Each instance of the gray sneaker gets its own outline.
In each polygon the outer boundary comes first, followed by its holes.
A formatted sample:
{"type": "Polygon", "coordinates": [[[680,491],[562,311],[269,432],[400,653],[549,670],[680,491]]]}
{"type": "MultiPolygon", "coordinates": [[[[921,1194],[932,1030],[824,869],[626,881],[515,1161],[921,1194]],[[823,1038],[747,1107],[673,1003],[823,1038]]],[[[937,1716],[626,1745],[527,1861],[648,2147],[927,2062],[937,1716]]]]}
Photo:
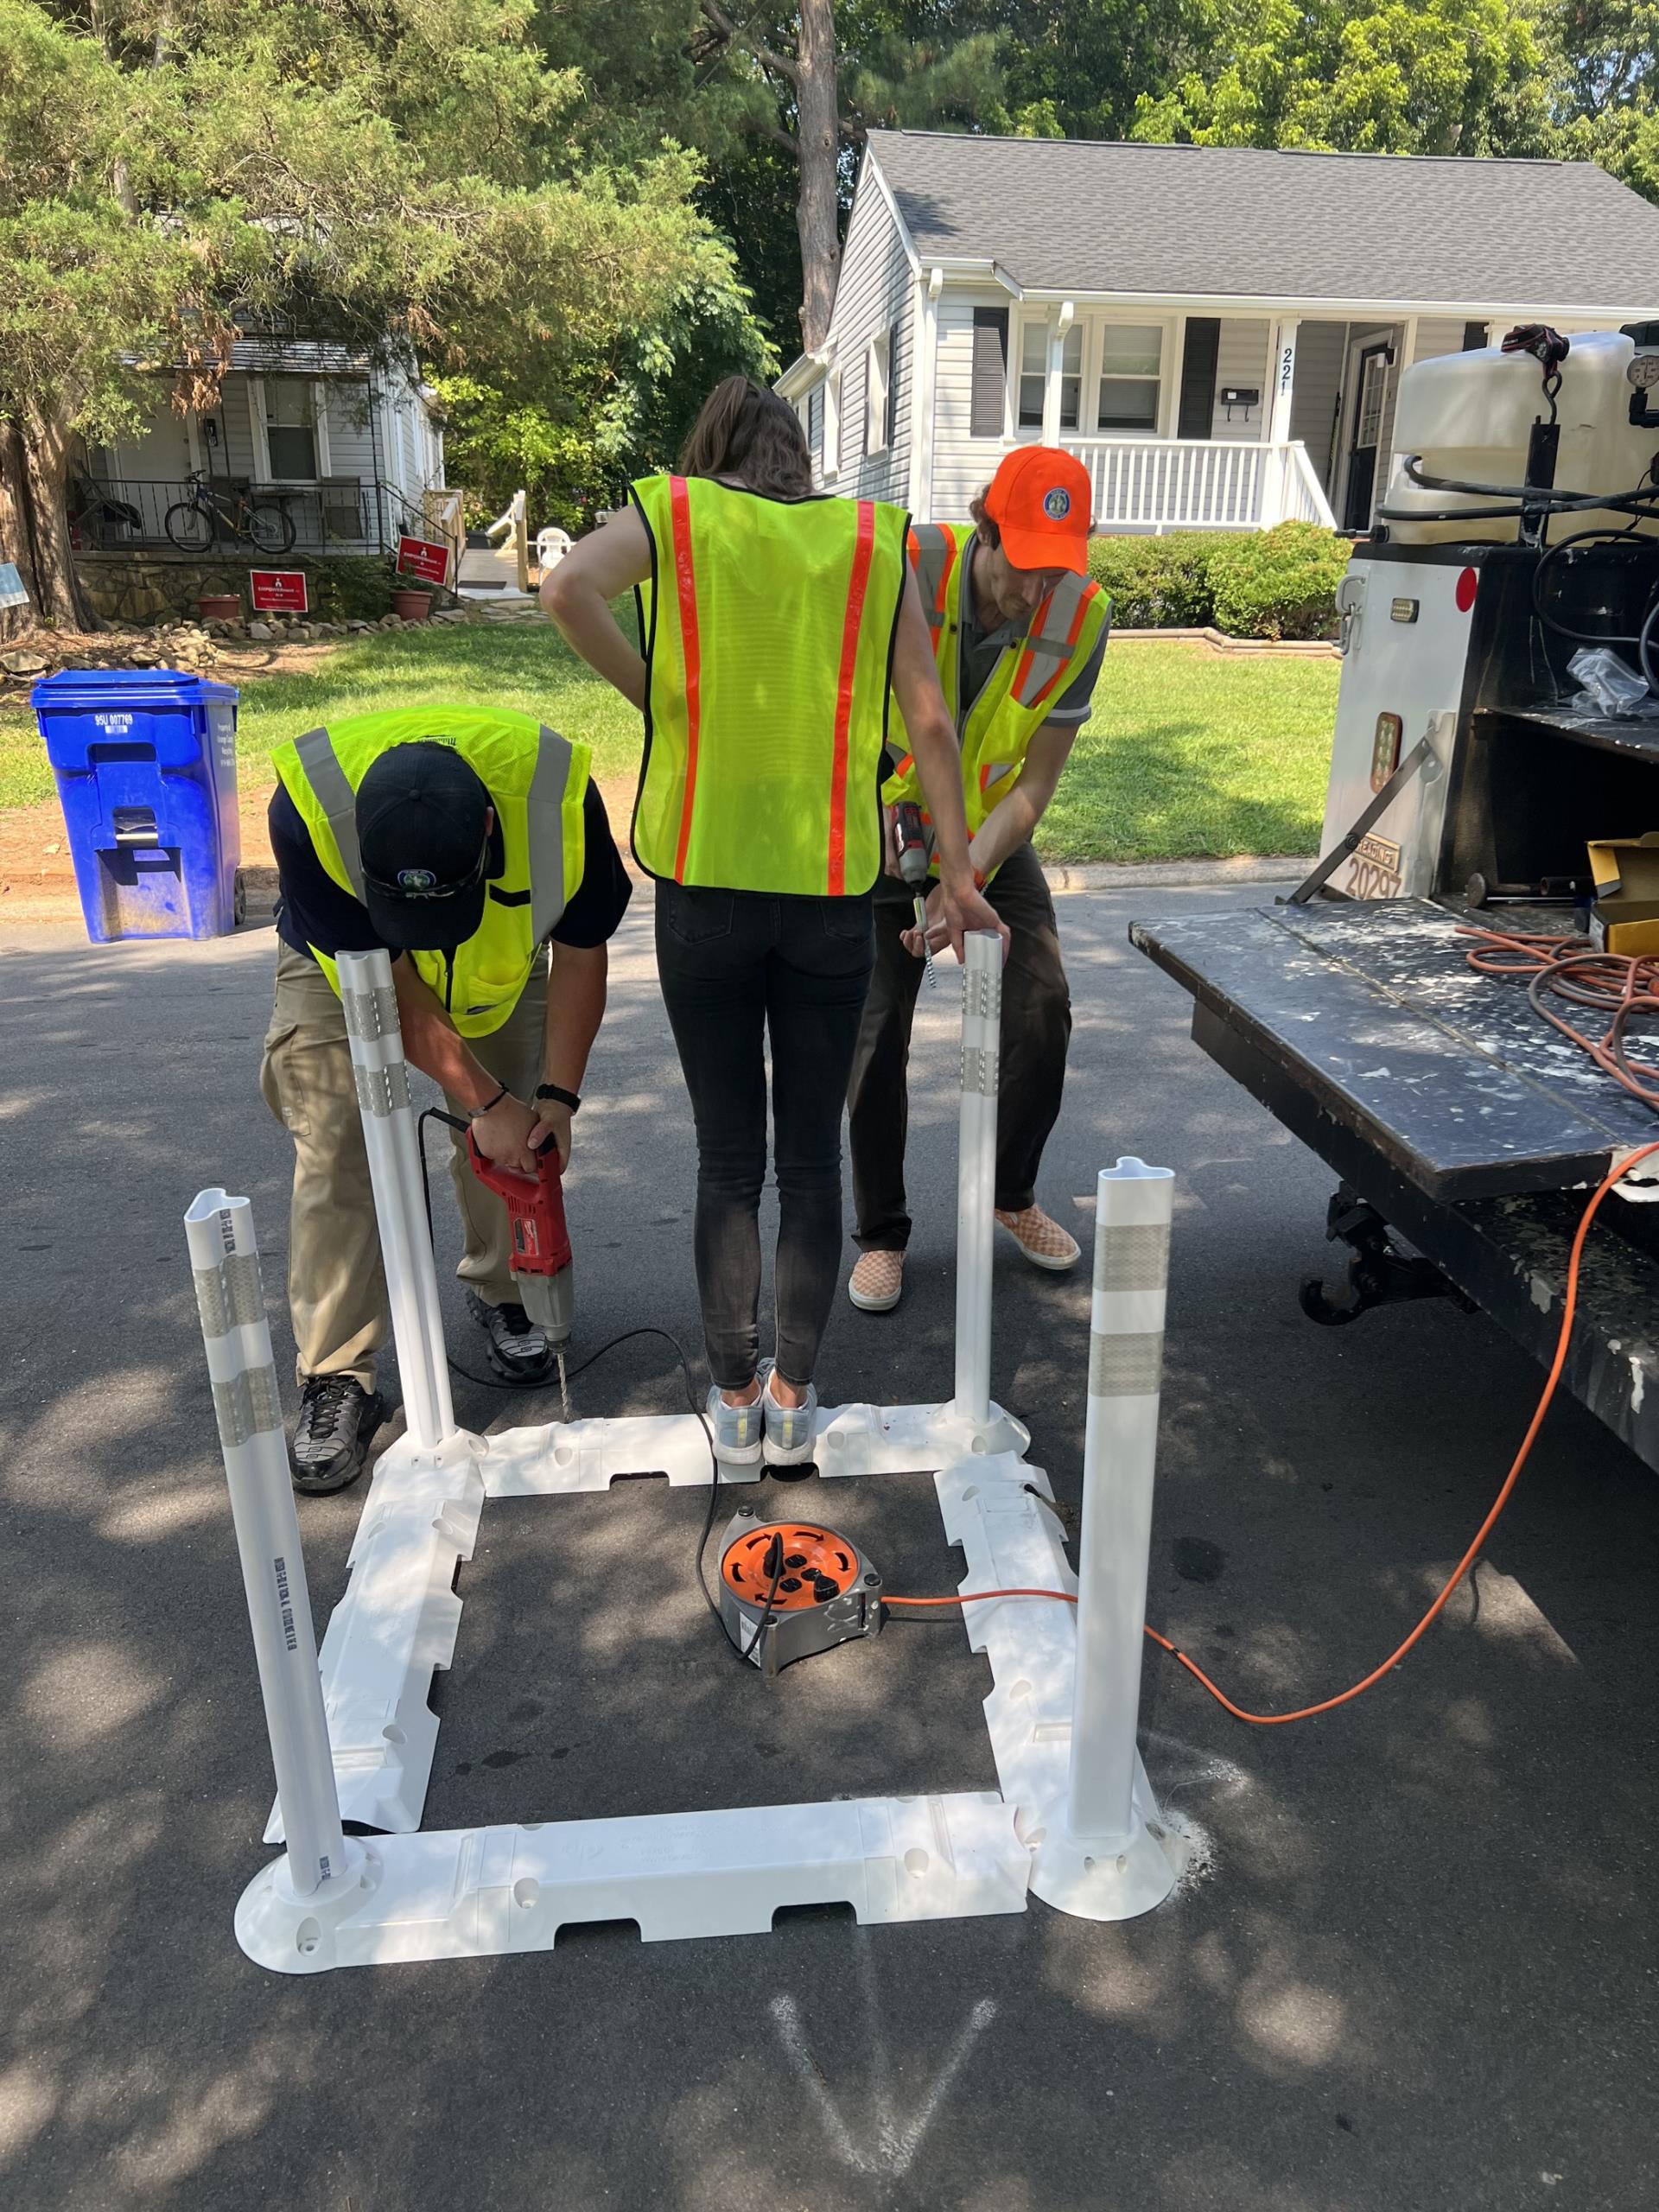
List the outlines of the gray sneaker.
{"type": "Polygon", "coordinates": [[[770,1386],[774,1368],[770,1362],[763,1368],[763,1387],[759,1406],[764,1409],[766,1461],[772,1467],[798,1465],[811,1459],[814,1447],[814,1433],[818,1400],[815,1386],[809,1385],[804,1403],[796,1408],[785,1408],[773,1398],[770,1386]]]}
{"type": "Polygon", "coordinates": [[[706,1410],[718,1460],[725,1465],[750,1465],[760,1462],[762,1452],[764,1395],[747,1406],[730,1406],[724,1402],[718,1385],[709,1389],[706,1410]]]}

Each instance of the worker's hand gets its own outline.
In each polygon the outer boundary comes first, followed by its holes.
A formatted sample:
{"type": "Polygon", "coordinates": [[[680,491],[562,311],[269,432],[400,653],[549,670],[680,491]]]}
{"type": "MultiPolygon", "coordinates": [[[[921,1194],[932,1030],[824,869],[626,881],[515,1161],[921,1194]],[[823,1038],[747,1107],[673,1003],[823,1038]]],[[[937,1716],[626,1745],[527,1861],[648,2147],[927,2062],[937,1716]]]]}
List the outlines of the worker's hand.
{"type": "MultiPolygon", "coordinates": [[[[926,900],[928,949],[937,952],[949,946],[960,962],[964,957],[963,939],[967,931],[994,931],[999,936],[1005,961],[1010,941],[1009,930],[969,878],[962,886],[936,884],[926,900]]],[[[912,929],[901,933],[901,941],[914,957],[923,957],[922,932],[912,929]]]]}
{"type": "Polygon", "coordinates": [[[539,1122],[536,1110],[510,1094],[471,1120],[471,1129],[480,1153],[493,1163],[533,1179],[540,1173],[532,1135],[539,1122]]]}
{"type": "Polygon", "coordinates": [[[899,864],[897,837],[898,818],[896,807],[883,804],[880,807],[882,841],[883,870],[887,876],[902,880],[902,871],[899,864]]]}
{"type": "Polygon", "coordinates": [[[562,1174],[568,1167],[572,1147],[573,1117],[571,1109],[556,1100],[546,1099],[537,1102],[538,1117],[531,1133],[530,1142],[538,1153],[550,1137],[556,1142],[562,1174]]]}

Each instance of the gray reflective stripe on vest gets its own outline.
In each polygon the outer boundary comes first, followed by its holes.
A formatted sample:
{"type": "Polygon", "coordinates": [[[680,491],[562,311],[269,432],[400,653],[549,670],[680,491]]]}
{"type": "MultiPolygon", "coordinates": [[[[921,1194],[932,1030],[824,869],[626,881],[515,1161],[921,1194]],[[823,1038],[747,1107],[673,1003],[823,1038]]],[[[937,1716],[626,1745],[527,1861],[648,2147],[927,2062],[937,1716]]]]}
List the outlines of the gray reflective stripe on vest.
{"type": "Polygon", "coordinates": [[[559,920],[575,887],[565,881],[565,840],[563,813],[572,765],[572,748],[567,741],[546,726],[540,727],[537,757],[526,803],[529,874],[534,943],[542,944],[559,920]]]}
{"type": "MultiPolygon", "coordinates": [[[[940,525],[914,525],[913,530],[918,549],[915,572],[929,630],[936,644],[945,619],[945,609],[938,605],[941,587],[950,556],[946,532],[940,525]]],[[[959,547],[956,557],[960,558],[959,547]]]]}
{"type": "Polygon", "coordinates": [[[302,735],[296,742],[296,754],[313,791],[327,818],[348,880],[359,902],[364,897],[364,877],[355,818],[355,795],[338,760],[327,728],[318,728],[302,735]]]}
{"type": "Polygon", "coordinates": [[[1025,643],[1031,657],[1027,662],[1023,655],[1012,696],[1021,707],[1032,705],[1077,647],[1067,643],[1084,596],[1091,588],[1089,579],[1069,573],[1046,601],[1025,643]]]}

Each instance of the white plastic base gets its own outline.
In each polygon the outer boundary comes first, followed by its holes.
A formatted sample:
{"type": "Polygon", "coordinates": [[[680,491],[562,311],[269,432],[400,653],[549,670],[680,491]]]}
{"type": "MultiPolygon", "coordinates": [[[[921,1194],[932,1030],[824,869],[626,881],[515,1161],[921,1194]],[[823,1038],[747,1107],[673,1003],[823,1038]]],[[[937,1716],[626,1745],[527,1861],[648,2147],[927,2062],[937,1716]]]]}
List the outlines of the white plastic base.
{"type": "Polygon", "coordinates": [[[1012,1810],[993,1794],[859,1801],[389,1836],[360,1846],[361,1869],[325,1897],[296,1897],[288,1881],[285,1859],[263,1870],[245,1892],[236,1911],[237,1940],[250,1958],[276,1971],[304,1974],[335,1967],[551,1949],[562,1927],[590,1921],[635,1920],[645,1942],[700,1936],[766,1934],[781,1907],[847,1902],[864,1924],[1023,1911],[1030,1853],[1016,1839],[1012,1810]]]}
{"type": "MultiPolygon", "coordinates": [[[[712,1477],[708,1433],[696,1415],[595,1419],[510,1430],[489,1438],[480,1471],[489,1497],[550,1496],[602,1491],[618,1478],[645,1474],[665,1475],[672,1487],[708,1485],[712,1477]]],[[[1021,1423],[993,1404],[984,1423],[960,1415],[948,1404],[886,1408],[854,1404],[819,1410],[815,1427],[814,1459],[821,1476],[849,1478],[890,1473],[931,1472],[956,1459],[1026,1450],[1030,1436],[1021,1423]]],[[[765,1475],[765,1466],[721,1464],[721,1484],[753,1483],[765,1475]]]]}
{"type": "MultiPolygon", "coordinates": [[[[633,1919],[645,1940],[765,1931],[782,1906],[846,1901],[866,1923],[1023,1910],[1027,1884],[1058,1910],[1105,1920],[1147,1910],[1167,1895],[1182,1866],[1183,1840],[1165,1826],[1137,1762],[1135,1835],[1110,1852],[1064,1835],[1076,1651],[1075,1609],[1058,1599],[998,1599],[963,1605],[969,1643],[988,1656],[995,1684],[984,1707],[1001,1791],[416,1834],[438,1727],[427,1703],[433,1668],[452,1662],[461,1605],[453,1588],[456,1561],[471,1556],[484,1499],[605,1490],[619,1475],[664,1471],[678,1484],[708,1484],[710,1463],[701,1424],[686,1416],[555,1425],[485,1440],[463,1434],[434,1454],[402,1440],[381,1456],[352,1556],[352,1576],[320,1655],[343,1817],[389,1832],[356,1845],[349,1877],[309,1899],[295,1896],[281,1859],[252,1882],[237,1910],[238,1939],[251,1957],[280,1972],[550,1948],[562,1924],[633,1919]]],[[[821,1471],[849,1476],[934,1469],[945,1535],[964,1549],[963,1591],[1014,1587],[1076,1591],[1047,1476],[1019,1457],[1027,1440],[1022,1426],[994,1407],[988,1424],[964,1422],[947,1406],[882,1408],[854,1405],[821,1414],[817,1449],[821,1471]]]]}
{"type": "Polygon", "coordinates": [[[1188,1840],[1163,1822],[1138,1753],[1135,1758],[1131,1829],[1127,1836],[1115,1840],[1076,1837],[1066,1831],[1067,1796],[1064,1789],[1055,1802],[1039,1814],[1024,1838],[1033,1848],[1030,1885],[1033,1892],[1051,1905],[1071,1915],[1103,1922],[1134,1917],[1159,1905],[1169,1895],[1185,1868],[1189,1850],[1188,1840]]]}

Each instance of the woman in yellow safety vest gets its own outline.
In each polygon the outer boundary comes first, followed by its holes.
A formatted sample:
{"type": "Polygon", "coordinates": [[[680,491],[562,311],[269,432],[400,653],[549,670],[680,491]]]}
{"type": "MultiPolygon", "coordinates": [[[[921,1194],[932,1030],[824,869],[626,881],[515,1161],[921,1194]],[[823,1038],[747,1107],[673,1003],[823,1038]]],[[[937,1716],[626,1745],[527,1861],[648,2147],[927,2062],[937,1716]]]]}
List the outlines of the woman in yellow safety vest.
{"type": "Polygon", "coordinates": [[[635,482],[629,507],[576,546],[542,582],[542,603],[577,653],[645,715],[645,753],[632,827],[635,858],[656,880],[656,946],[662,988],[692,1104],[700,1157],[694,1251],[711,1374],[709,1414],[722,1461],[794,1465],[812,1457],[816,1361],[836,1284],[842,1240],[841,1115],[874,952],[870,891],[882,865],[878,787],[890,678],[935,829],[949,938],[959,956],[963,929],[999,927],[969,865],[957,750],[921,604],[905,559],[907,518],[900,508],[813,495],[807,446],[794,410],[770,391],[733,376],[703,405],[675,473],[635,482]],[[776,1360],[763,1370],[759,1357],[760,1199],[766,1167],[768,1034],[779,1226],[775,1260],[776,1360]],[[630,588],[637,594],[643,654],[616,625],[610,603],[630,588]]]}

